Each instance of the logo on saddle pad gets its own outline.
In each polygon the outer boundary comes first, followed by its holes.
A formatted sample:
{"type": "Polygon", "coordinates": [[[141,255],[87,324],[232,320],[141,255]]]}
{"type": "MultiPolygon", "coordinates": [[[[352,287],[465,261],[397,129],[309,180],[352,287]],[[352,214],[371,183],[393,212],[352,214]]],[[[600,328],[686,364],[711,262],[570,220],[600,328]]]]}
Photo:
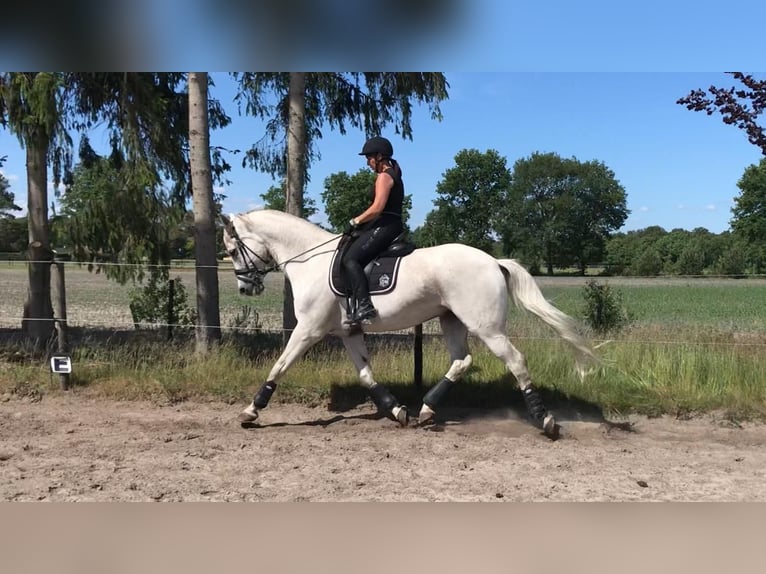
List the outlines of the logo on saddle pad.
{"type": "MultiPolygon", "coordinates": [[[[414,251],[414,245],[410,244],[406,247],[401,246],[394,252],[384,253],[365,267],[365,273],[367,277],[371,295],[379,295],[388,293],[394,290],[397,280],[401,258],[414,251]]],[[[329,278],[330,289],[337,295],[342,296],[350,296],[350,287],[340,264],[342,253],[335,251],[330,267],[329,278]]]]}

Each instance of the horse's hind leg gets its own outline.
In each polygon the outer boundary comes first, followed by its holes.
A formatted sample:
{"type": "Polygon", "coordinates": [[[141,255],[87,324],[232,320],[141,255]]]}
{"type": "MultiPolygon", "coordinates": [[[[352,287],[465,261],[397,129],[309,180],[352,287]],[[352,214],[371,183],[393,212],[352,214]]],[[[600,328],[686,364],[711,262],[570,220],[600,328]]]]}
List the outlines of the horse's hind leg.
{"type": "Polygon", "coordinates": [[[396,398],[382,385],[375,381],[369,362],[369,355],[362,332],[342,338],[344,345],[357,370],[361,384],[366,388],[379,411],[390,415],[402,426],[407,426],[409,417],[406,407],[399,404],[396,398]]]}
{"type": "Polygon", "coordinates": [[[469,353],[467,341],[468,329],[451,311],[440,316],[440,325],[451,360],[451,365],[448,371],[442,379],[427,392],[423,399],[423,404],[419,413],[418,422],[421,425],[431,422],[434,417],[436,408],[453,384],[460,380],[472,363],[472,358],[469,353]]]}
{"type": "Polygon", "coordinates": [[[527,409],[535,425],[542,429],[549,438],[557,438],[558,432],[558,426],[553,415],[548,412],[538,392],[532,384],[524,355],[510,343],[507,336],[500,329],[488,328],[480,328],[474,332],[487,346],[494,354],[500,358],[515,377],[523,395],[527,409]]]}

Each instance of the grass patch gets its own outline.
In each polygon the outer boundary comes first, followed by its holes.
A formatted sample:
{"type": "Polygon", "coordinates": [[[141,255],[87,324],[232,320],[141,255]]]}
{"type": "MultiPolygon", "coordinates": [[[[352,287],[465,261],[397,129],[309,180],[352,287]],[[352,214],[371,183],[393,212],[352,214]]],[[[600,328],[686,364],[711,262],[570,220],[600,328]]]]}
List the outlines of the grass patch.
{"type": "MultiPolygon", "coordinates": [[[[604,364],[583,383],[574,373],[572,356],[546,325],[515,308],[509,315],[509,333],[515,345],[526,355],[532,377],[550,407],[594,408],[605,413],[681,414],[722,410],[740,418],[764,418],[766,410],[766,280],[662,280],[604,278],[619,292],[632,321],[601,348],[604,364]]],[[[245,405],[262,383],[282,350],[282,335],[274,332],[225,332],[225,343],[203,359],[195,355],[190,332],[177,331],[177,340],[166,342],[164,331],[134,331],[128,306],[130,286],[122,286],[72,265],[67,270],[69,322],[72,327],[74,393],[125,400],[150,400],[162,403],[212,399],[245,405]]],[[[0,324],[12,323],[0,332],[0,394],[32,400],[60,392],[58,380],[50,375],[46,356],[35,354],[18,341],[18,322],[26,292],[26,269],[13,267],[0,273],[0,287],[6,295],[0,305],[0,324]]],[[[339,340],[329,339],[311,349],[306,357],[289,370],[273,400],[328,405],[341,410],[368,400],[339,340]]],[[[450,360],[440,339],[426,336],[423,367],[424,389],[413,386],[412,337],[389,335],[369,337],[374,375],[402,401],[417,409],[424,392],[444,375],[450,360]]],[[[471,342],[474,365],[463,383],[452,389],[445,402],[447,406],[488,408],[521,405],[521,397],[501,363],[478,342],[471,342]]],[[[281,326],[283,277],[278,273],[268,276],[265,295],[247,300],[238,295],[232,272],[221,269],[221,313],[225,324],[247,304],[253,307],[267,330],[281,326]]],[[[545,296],[570,316],[582,317],[585,305],[582,295],[584,278],[537,278],[545,296]]],[[[193,270],[177,271],[189,288],[193,285],[193,270]]]]}
{"type": "MultiPolygon", "coordinates": [[[[759,348],[711,339],[705,343],[660,344],[642,340],[646,333],[633,333],[631,338],[611,342],[602,349],[603,364],[582,383],[574,371],[572,356],[559,341],[551,339],[522,339],[516,344],[527,357],[531,373],[550,408],[589,410],[606,414],[676,414],[723,411],[742,419],[766,417],[766,365],[759,348]]],[[[254,335],[248,346],[228,341],[203,358],[194,354],[192,340],[158,346],[155,335],[147,335],[78,347],[73,354],[75,392],[86,396],[128,400],[150,400],[164,405],[190,400],[217,400],[245,405],[267,376],[281,350],[281,337],[254,335]]],[[[273,402],[296,402],[309,405],[326,405],[341,411],[368,400],[339,341],[330,338],[316,346],[285,375],[273,402]]],[[[422,390],[412,385],[413,365],[410,337],[397,337],[371,337],[372,364],[376,379],[388,387],[404,403],[418,410],[423,393],[443,376],[450,361],[440,339],[425,337],[422,390]]],[[[513,380],[499,360],[475,340],[471,346],[475,362],[462,383],[453,387],[443,406],[486,408],[519,407],[523,404],[513,380]]],[[[37,400],[46,394],[61,394],[56,377],[51,377],[44,357],[29,356],[22,360],[4,363],[0,372],[0,394],[37,400]]]]}

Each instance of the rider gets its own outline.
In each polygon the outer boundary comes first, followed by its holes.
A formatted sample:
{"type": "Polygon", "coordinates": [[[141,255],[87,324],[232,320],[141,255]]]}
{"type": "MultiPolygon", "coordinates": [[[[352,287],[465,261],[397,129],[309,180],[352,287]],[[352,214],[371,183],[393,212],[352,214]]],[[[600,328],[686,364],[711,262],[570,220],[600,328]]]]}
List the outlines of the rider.
{"type": "Polygon", "coordinates": [[[388,139],[381,137],[374,137],[367,140],[359,154],[365,156],[367,164],[377,175],[371,197],[371,204],[364,212],[350,220],[347,235],[356,230],[356,237],[346,250],[342,261],[346,276],[350,282],[355,304],[350,317],[347,322],[353,324],[375,318],[378,313],[371,301],[367,279],[364,273],[365,266],[386,249],[403,230],[402,211],[404,195],[404,188],[401,169],[397,161],[393,159],[393,146],[388,139]]]}

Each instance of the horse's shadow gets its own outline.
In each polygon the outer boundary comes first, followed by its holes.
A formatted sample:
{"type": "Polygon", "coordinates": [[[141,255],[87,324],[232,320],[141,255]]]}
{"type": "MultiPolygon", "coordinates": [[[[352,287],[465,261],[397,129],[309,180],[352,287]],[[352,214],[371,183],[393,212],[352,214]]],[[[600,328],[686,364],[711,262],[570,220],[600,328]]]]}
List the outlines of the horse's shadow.
{"type": "MultiPolygon", "coordinates": [[[[474,380],[464,383],[457,383],[449,392],[440,406],[432,423],[425,427],[437,431],[480,420],[493,419],[507,419],[531,423],[523,397],[518,387],[505,376],[485,381],[474,380]]],[[[331,384],[327,408],[334,416],[296,422],[242,423],[242,428],[317,427],[325,428],[345,421],[360,420],[376,421],[390,417],[382,412],[351,413],[365,405],[374,408],[367,392],[361,385],[331,384]]],[[[600,405],[554,388],[538,387],[539,393],[547,408],[555,414],[558,423],[585,422],[602,425],[609,431],[616,429],[632,432],[632,424],[609,420],[600,405]]],[[[436,380],[419,386],[410,382],[380,381],[410,412],[412,426],[418,427],[416,418],[422,405],[422,398],[436,380]]]]}
{"type": "Polygon", "coordinates": [[[282,421],[264,424],[256,421],[241,423],[242,428],[250,429],[263,428],[296,427],[306,426],[309,427],[320,427],[325,428],[333,424],[345,421],[356,420],[379,420],[387,417],[384,413],[377,412],[375,413],[368,413],[353,415],[345,415],[339,414],[332,417],[298,422],[286,422],[282,421]]]}
{"type": "MultiPolygon", "coordinates": [[[[411,419],[411,427],[438,432],[489,419],[500,420],[513,420],[531,423],[521,392],[504,378],[480,384],[456,385],[439,408],[434,419],[426,425],[418,425],[417,418],[411,419]]],[[[376,421],[392,417],[380,412],[346,414],[365,405],[372,406],[369,396],[361,386],[332,385],[327,410],[338,413],[334,416],[295,422],[282,421],[264,424],[259,422],[241,423],[244,429],[261,429],[285,427],[326,427],[347,421],[358,420],[376,421]]],[[[547,407],[555,413],[558,423],[579,422],[588,422],[602,425],[608,433],[615,429],[634,433],[633,424],[609,421],[605,415],[602,408],[596,404],[564,393],[555,389],[540,388],[539,391],[547,407]]],[[[419,388],[410,383],[383,383],[416,418],[428,387],[419,388]]],[[[556,441],[559,437],[560,424],[554,437],[549,437],[556,441]]]]}
{"type": "MultiPolygon", "coordinates": [[[[528,413],[522,394],[516,386],[503,377],[480,383],[474,382],[462,385],[458,383],[450,390],[437,412],[435,420],[436,424],[455,424],[500,413],[507,418],[522,420],[528,420],[528,413]]],[[[547,408],[554,413],[558,422],[586,422],[621,427],[622,423],[611,422],[604,413],[603,408],[597,404],[568,394],[556,389],[539,387],[538,390],[547,408]]],[[[341,413],[350,411],[370,401],[367,392],[360,386],[332,385],[328,407],[330,411],[341,413]]],[[[418,413],[422,404],[422,398],[429,389],[430,385],[417,386],[410,383],[387,382],[383,383],[411,413],[418,413]]]]}

